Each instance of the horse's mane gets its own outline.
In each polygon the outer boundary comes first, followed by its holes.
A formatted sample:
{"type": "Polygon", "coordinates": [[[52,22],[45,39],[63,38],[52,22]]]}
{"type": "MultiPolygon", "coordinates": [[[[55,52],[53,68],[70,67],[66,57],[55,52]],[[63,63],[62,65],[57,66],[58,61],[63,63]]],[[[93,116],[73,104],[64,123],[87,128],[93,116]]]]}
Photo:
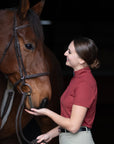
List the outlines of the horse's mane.
{"type": "Polygon", "coordinates": [[[41,25],[39,16],[33,11],[30,9],[29,10],[27,14],[27,18],[29,22],[33,28],[34,31],[37,38],[40,38],[43,42],[44,39],[43,30],[41,25]]]}
{"type": "MultiPolygon", "coordinates": [[[[27,19],[32,27],[35,33],[37,39],[38,38],[40,38],[43,42],[44,39],[43,28],[42,28],[39,16],[31,9],[29,9],[27,15],[27,19]]],[[[14,10],[13,11],[18,9],[15,7],[13,8],[4,8],[0,9],[1,10],[12,10],[10,11],[14,10]]]]}

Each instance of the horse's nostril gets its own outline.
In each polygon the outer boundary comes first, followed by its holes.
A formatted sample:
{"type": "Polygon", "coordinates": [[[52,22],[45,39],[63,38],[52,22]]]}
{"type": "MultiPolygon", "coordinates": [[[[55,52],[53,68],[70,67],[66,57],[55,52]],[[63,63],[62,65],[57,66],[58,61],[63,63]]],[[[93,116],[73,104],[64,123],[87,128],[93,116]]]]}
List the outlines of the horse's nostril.
{"type": "Polygon", "coordinates": [[[43,108],[46,107],[47,103],[48,105],[48,98],[44,98],[41,103],[39,107],[39,108],[43,108]]]}

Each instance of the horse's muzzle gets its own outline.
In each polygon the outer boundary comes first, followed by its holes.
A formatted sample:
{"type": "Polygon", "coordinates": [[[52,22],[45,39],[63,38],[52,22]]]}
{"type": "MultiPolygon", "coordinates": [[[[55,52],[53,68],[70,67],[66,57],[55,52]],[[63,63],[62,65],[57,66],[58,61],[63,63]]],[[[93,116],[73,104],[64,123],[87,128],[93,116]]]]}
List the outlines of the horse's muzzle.
{"type": "Polygon", "coordinates": [[[44,98],[41,103],[39,107],[39,110],[41,108],[45,108],[48,103],[48,98],[44,98]]]}

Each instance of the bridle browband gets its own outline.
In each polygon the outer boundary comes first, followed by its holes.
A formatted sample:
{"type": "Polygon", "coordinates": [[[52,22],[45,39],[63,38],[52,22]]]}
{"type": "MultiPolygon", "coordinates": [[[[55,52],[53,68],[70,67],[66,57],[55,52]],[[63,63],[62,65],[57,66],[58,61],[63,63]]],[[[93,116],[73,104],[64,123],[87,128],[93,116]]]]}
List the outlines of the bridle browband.
{"type": "Polygon", "coordinates": [[[14,31],[15,45],[15,49],[18,65],[19,67],[20,79],[13,85],[16,86],[21,82],[25,83],[26,78],[27,79],[31,79],[32,78],[44,76],[49,75],[49,73],[48,72],[40,73],[29,75],[27,75],[26,69],[25,69],[21,53],[20,46],[17,34],[17,30],[20,29],[22,29],[31,25],[29,24],[18,26],[17,25],[16,13],[15,12],[14,21],[14,31]]]}
{"type": "Polygon", "coordinates": [[[21,144],[22,144],[21,138],[20,138],[18,130],[18,120],[19,122],[19,128],[21,137],[29,144],[36,144],[36,140],[31,141],[33,142],[27,140],[24,136],[22,131],[21,122],[22,113],[24,108],[24,102],[27,96],[29,97],[29,103],[32,108],[33,106],[31,98],[32,89],[30,85],[25,82],[26,79],[28,79],[44,76],[48,76],[49,74],[49,72],[39,73],[28,75],[24,66],[24,65],[21,52],[20,45],[17,34],[17,30],[25,28],[32,25],[29,24],[18,26],[17,25],[16,12],[15,10],[14,19],[13,34],[9,42],[4,51],[1,59],[0,60],[0,64],[2,63],[3,59],[4,59],[7,52],[10,47],[11,44],[14,38],[14,45],[17,61],[19,69],[20,77],[20,79],[14,84],[14,88],[15,87],[20,84],[20,90],[22,94],[23,95],[17,112],[16,119],[16,129],[17,137],[20,143],[21,144]],[[23,86],[25,86],[29,88],[29,91],[28,92],[24,92],[22,89],[23,86]]]}

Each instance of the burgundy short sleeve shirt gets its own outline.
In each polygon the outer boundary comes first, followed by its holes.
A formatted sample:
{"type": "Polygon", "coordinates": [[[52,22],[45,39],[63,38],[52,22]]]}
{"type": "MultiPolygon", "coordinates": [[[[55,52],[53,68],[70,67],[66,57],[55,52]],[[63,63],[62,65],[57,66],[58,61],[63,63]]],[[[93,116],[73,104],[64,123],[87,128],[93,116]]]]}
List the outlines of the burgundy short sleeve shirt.
{"type": "Polygon", "coordinates": [[[86,126],[90,128],[92,128],[92,126],[95,116],[96,109],[97,95],[97,85],[95,80],[93,76],[89,67],[86,67],[82,69],[74,72],[74,75],[70,82],[70,83],[65,91],[61,97],[61,115],[65,117],[70,117],[72,109],[72,104],[77,105],[85,107],[89,108],[88,109],[87,113],[84,120],[82,124],[82,126],[86,126]]]}

